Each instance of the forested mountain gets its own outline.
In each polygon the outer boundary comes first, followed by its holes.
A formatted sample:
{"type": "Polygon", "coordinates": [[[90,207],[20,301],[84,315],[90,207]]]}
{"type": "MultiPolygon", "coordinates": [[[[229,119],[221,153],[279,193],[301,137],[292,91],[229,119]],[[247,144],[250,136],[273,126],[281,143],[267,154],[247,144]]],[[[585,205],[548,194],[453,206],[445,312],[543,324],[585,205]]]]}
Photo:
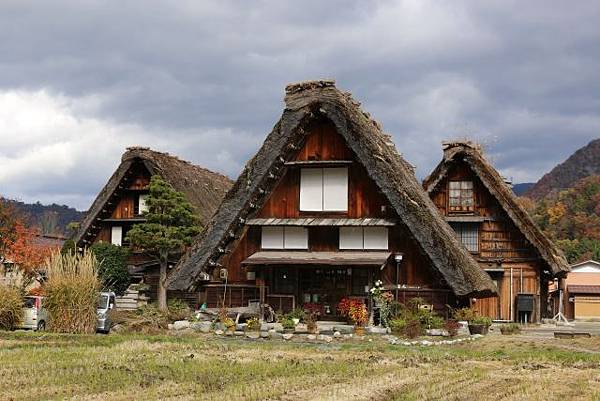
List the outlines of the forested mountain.
{"type": "Polygon", "coordinates": [[[583,178],[578,181],[570,188],[559,191],[553,191],[536,201],[525,198],[523,200],[536,222],[549,237],[554,240],[565,253],[569,262],[573,263],[591,259],[600,260],[600,174],[583,178]]]}
{"type": "Polygon", "coordinates": [[[42,234],[46,235],[61,236],[69,236],[70,232],[67,226],[71,223],[80,221],[85,213],[68,206],[54,204],[48,205],[44,205],[38,202],[33,204],[29,204],[18,201],[6,199],[7,203],[11,205],[28,226],[39,228],[42,234]]]}
{"type": "Polygon", "coordinates": [[[572,188],[576,182],[583,178],[595,175],[600,175],[600,138],[592,141],[584,147],[578,150],[564,162],[558,165],[548,173],[541,178],[534,186],[525,193],[525,196],[538,200],[552,192],[572,188]]]}
{"type": "Polygon", "coordinates": [[[517,196],[521,196],[526,193],[529,189],[535,185],[535,183],[519,183],[513,185],[513,191],[517,196]]]}

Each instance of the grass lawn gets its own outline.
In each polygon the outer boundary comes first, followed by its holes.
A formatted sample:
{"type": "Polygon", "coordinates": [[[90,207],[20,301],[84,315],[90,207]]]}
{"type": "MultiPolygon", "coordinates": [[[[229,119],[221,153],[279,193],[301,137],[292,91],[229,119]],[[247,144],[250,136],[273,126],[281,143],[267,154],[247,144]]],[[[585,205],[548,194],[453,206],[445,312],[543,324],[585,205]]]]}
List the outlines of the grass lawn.
{"type": "Polygon", "coordinates": [[[517,336],[496,336],[451,346],[421,347],[391,346],[379,339],[348,344],[304,344],[275,341],[254,342],[197,335],[174,336],[126,335],[100,335],[80,336],[43,333],[0,333],[0,400],[19,400],[72,399],[77,400],[266,400],[593,400],[600,400],[600,338],[565,340],[543,340],[517,336]]]}

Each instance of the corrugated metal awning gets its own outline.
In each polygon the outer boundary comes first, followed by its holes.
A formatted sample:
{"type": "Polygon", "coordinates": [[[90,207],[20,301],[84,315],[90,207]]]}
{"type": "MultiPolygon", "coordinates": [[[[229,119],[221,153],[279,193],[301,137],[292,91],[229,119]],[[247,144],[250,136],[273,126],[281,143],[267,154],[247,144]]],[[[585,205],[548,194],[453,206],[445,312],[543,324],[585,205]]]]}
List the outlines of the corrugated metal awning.
{"type": "Polygon", "coordinates": [[[261,251],[253,254],[242,262],[243,265],[320,265],[340,266],[342,267],[349,266],[373,266],[380,267],[386,264],[391,255],[391,252],[382,252],[378,251],[368,252],[326,252],[292,251],[261,251]]]}
{"type": "Polygon", "coordinates": [[[595,294],[600,295],[600,285],[569,285],[567,286],[569,294],[595,294]]]}
{"type": "Polygon", "coordinates": [[[397,221],[390,219],[366,218],[353,219],[339,218],[341,219],[331,218],[303,218],[293,219],[271,218],[254,218],[248,220],[245,224],[253,226],[334,226],[394,226],[397,221]]]}

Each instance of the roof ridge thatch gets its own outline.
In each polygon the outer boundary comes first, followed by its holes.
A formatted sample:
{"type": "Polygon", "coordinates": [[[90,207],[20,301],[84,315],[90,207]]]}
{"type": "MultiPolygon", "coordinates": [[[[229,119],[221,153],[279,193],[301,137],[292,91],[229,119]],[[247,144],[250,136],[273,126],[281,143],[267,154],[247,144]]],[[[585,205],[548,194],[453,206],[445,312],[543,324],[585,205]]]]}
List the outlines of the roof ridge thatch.
{"type": "Polygon", "coordinates": [[[84,237],[115,191],[132,165],[137,161],[142,162],[152,175],[159,175],[178,191],[182,192],[194,207],[202,225],[206,224],[218,206],[223,197],[232,184],[231,180],[226,176],[196,165],[165,152],[156,151],[146,147],[134,146],[136,147],[128,147],[122,156],[120,164],[95,199],[82,221],[78,230],[72,239],[80,246],[85,245],[84,237]]]}
{"type": "Polygon", "coordinates": [[[248,162],[240,176],[226,196],[207,228],[190,251],[181,260],[171,278],[170,286],[174,289],[193,289],[196,280],[201,273],[217,265],[220,257],[242,232],[246,219],[258,210],[265,201],[268,193],[273,190],[284,168],[284,162],[292,158],[302,144],[310,123],[319,118],[325,118],[332,122],[349,147],[387,198],[439,273],[459,296],[492,294],[496,292],[490,278],[479,267],[473,258],[460,244],[451,229],[443,220],[435,207],[414,176],[414,168],[400,156],[389,136],[383,133],[380,125],[360,109],[360,105],[350,94],[340,92],[329,79],[288,85],[286,92],[284,112],[259,150],[248,162]]]}
{"type": "Polygon", "coordinates": [[[473,141],[443,141],[444,156],[442,160],[424,181],[423,185],[426,191],[430,193],[435,190],[447,173],[452,163],[460,157],[466,161],[484,185],[497,200],[503,209],[519,229],[532,244],[540,255],[546,262],[554,275],[569,271],[568,264],[563,254],[546,236],[537,226],[523,206],[517,201],[516,196],[496,169],[487,161],[478,145],[473,145],[473,141]]]}

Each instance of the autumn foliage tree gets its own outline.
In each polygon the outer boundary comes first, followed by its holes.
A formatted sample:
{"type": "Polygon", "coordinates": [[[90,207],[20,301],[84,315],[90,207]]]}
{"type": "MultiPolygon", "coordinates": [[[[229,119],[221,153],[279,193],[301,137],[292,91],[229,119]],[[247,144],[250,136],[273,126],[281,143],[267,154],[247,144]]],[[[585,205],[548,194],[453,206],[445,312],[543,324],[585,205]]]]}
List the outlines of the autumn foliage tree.
{"type": "Polygon", "coordinates": [[[569,262],[573,263],[589,259],[600,260],[600,176],[591,176],[580,180],[571,188],[550,194],[538,201],[534,208],[528,208],[535,221],[549,237],[553,239],[565,253],[569,262]]]}
{"type": "Polygon", "coordinates": [[[19,217],[13,208],[9,206],[6,202],[2,201],[0,204],[0,253],[1,261],[10,262],[21,271],[23,279],[22,285],[26,287],[42,272],[45,261],[58,247],[43,244],[36,240],[39,236],[39,229],[26,226],[24,222],[19,217]]]}

